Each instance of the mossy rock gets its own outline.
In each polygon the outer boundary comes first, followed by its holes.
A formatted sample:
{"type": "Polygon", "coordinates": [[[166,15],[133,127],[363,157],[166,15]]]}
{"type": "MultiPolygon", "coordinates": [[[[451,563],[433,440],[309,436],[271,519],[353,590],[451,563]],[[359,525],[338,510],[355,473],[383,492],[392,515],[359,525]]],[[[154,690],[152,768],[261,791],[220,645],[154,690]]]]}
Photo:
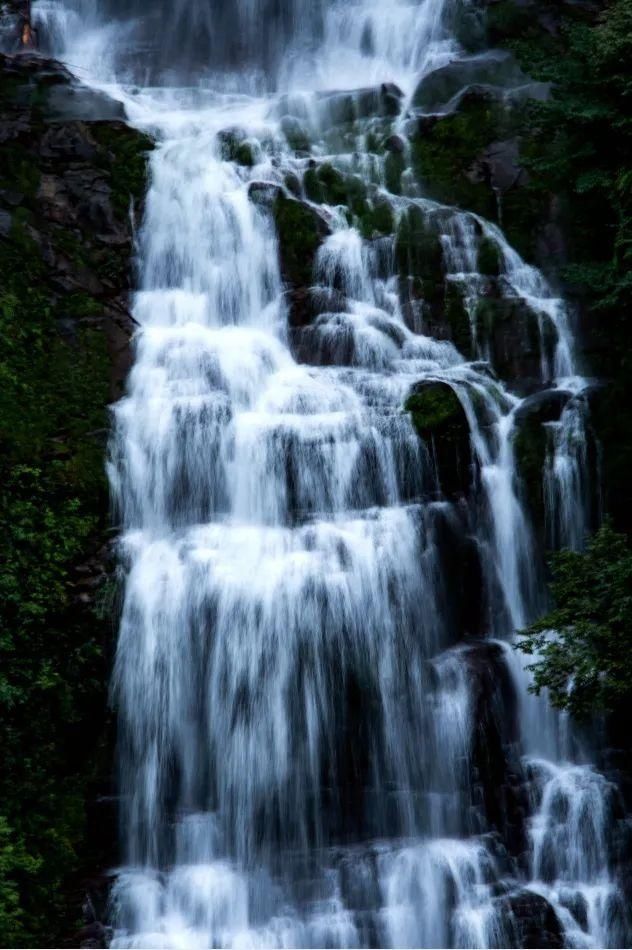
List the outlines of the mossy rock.
{"type": "Polygon", "coordinates": [[[281,129],[285,137],[290,148],[294,151],[300,154],[309,154],[311,146],[310,136],[306,126],[300,119],[294,116],[284,116],[281,122],[281,129]]]}
{"type": "Polygon", "coordinates": [[[482,275],[495,277],[499,276],[501,269],[501,256],[499,248],[496,242],[487,236],[483,236],[479,245],[477,253],[477,270],[482,275]]]}
{"type": "Polygon", "coordinates": [[[273,213],[276,225],[279,243],[279,249],[282,272],[286,281],[294,287],[308,287],[312,282],[314,262],[317,251],[327,233],[327,225],[314,209],[302,202],[278,193],[273,205],[273,213]]]}
{"type": "Polygon", "coordinates": [[[391,193],[399,195],[402,190],[401,181],[402,175],[406,168],[406,164],[404,156],[401,152],[395,151],[391,151],[387,153],[384,162],[384,167],[385,183],[387,188],[391,193]]]}
{"type": "Polygon", "coordinates": [[[463,410],[457,395],[449,385],[444,383],[429,383],[424,385],[408,397],[405,406],[406,411],[411,412],[414,424],[418,432],[423,435],[431,434],[451,423],[459,421],[463,410]]]}
{"type": "Polygon", "coordinates": [[[513,446],[516,469],[524,495],[529,507],[534,522],[541,532],[544,522],[545,505],[544,494],[544,470],[547,451],[548,439],[546,430],[537,418],[528,418],[515,431],[513,437],[513,446]]]}
{"type": "Polygon", "coordinates": [[[416,385],[405,402],[404,409],[411,414],[411,420],[416,430],[425,443],[435,466],[436,474],[441,491],[448,497],[467,495],[470,487],[472,460],[469,429],[466,414],[456,393],[450,385],[441,381],[425,381],[416,385]]]}
{"type": "Polygon", "coordinates": [[[447,281],[445,287],[445,300],[444,309],[446,322],[449,328],[449,337],[461,354],[469,359],[475,357],[472,336],[471,320],[465,304],[463,290],[455,281],[447,281]]]}
{"type": "Polygon", "coordinates": [[[473,170],[476,160],[490,143],[507,138],[513,129],[512,116],[494,96],[480,90],[463,96],[455,113],[429,120],[421,119],[411,141],[412,166],[416,177],[428,197],[472,211],[493,220],[498,217],[497,196],[486,182],[478,180],[473,170]]]}
{"type": "Polygon", "coordinates": [[[400,276],[421,280],[420,294],[428,303],[442,298],[445,273],[443,251],[439,235],[428,216],[418,207],[412,206],[401,215],[397,231],[395,249],[396,263],[400,276]]]}
{"type": "Polygon", "coordinates": [[[358,224],[360,232],[364,238],[369,240],[378,237],[392,234],[395,229],[395,217],[390,203],[385,199],[377,198],[358,215],[358,224]]]}
{"type": "Polygon", "coordinates": [[[525,82],[526,78],[510,53],[498,50],[472,57],[453,61],[432,71],[423,78],[414,92],[412,102],[413,106],[429,111],[436,111],[445,106],[460,92],[471,86],[488,86],[502,88],[525,82]]]}
{"type": "Polygon", "coordinates": [[[132,199],[137,205],[143,202],[147,186],[147,175],[148,153],[155,148],[155,142],[151,137],[132,128],[122,122],[98,122],[90,124],[90,131],[93,137],[102,148],[107,151],[107,161],[99,160],[109,172],[112,191],[112,202],[115,212],[122,217],[127,217],[132,199]]]}
{"type": "Polygon", "coordinates": [[[253,167],[256,163],[255,149],[253,143],[248,140],[243,130],[239,129],[226,129],[219,132],[217,136],[220,148],[220,153],[223,160],[233,162],[245,167],[253,167]]]}

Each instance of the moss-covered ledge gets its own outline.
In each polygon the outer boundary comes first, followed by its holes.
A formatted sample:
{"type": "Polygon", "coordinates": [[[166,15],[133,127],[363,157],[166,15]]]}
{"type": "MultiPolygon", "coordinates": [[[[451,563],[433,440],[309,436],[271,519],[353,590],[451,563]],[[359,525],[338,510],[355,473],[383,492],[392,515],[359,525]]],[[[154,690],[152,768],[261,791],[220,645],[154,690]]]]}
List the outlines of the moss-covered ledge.
{"type": "Polygon", "coordinates": [[[104,466],[109,403],[120,395],[129,365],[133,322],[127,307],[132,282],[133,222],[142,208],[150,140],[121,121],[119,105],[77,84],[61,65],[34,55],[0,56],[0,476],[0,736],[4,756],[0,784],[0,943],[4,946],[60,946],[82,926],[81,906],[86,896],[78,881],[111,861],[104,847],[115,845],[116,829],[100,815],[101,835],[86,834],[88,815],[99,795],[107,792],[110,766],[106,694],[114,627],[115,588],[109,554],[108,495],[104,466]]]}

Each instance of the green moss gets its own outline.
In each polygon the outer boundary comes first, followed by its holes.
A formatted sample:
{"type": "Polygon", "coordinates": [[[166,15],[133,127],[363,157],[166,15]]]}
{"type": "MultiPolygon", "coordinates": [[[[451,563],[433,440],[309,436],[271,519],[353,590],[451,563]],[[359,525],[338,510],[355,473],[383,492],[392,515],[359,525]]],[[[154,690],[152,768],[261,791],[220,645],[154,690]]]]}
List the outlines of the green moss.
{"type": "Polygon", "coordinates": [[[41,177],[40,164],[27,147],[14,142],[3,144],[0,150],[0,187],[22,194],[28,200],[33,200],[39,187],[41,177]]]}
{"type": "Polygon", "coordinates": [[[315,168],[308,168],[305,172],[303,178],[303,184],[307,198],[316,203],[324,203],[325,199],[325,192],[321,181],[315,168]]]}
{"type": "Polygon", "coordinates": [[[276,224],[283,270],[287,279],[296,286],[307,286],[311,284],[314,258],[318,247],[322,241],[322,235],[318,220],[314,211],[299,201],[279,195],[274,203],[274,215],[276,224]]]}
{"type": "Polygon", "coordinates": [[[127,126],[121,122],[94,122],[90,127],[93,136],[106,153],[100,156],[100,162],[110,174],[110,183],[112,190],[112,204],[116,213],[124,218],[129,212],[131,202],[140,202],[145,194],[147,182],[147,153],[154,148],[154,142],[149,136],[127,126]]]}
{"type": "Polygon", "coordinates": [[[281,127],[290,148],[299,153],[309,153],[310,149],[310,138],[307,130],[301,122],[297,118],[290,116],[285,116],[281,123],[281,127]]]}
{"type": "Polygon", "coordinates": [[[456,114],[443,117],[423,129],[412,139],[412,157],[414,171],[426,194],[440,201],[474,211],[490,219],[495,219],[497,215],[497,205],[496,196],[486,183],[473,180],[471,173],[472,165],[483,150],[493,141],[505,137],[512,118],[494,98],[479,96],[465,98],[456,114]]]}
{"type": "Polygon", "coordinates": [[[416,429],[422,435],[427,435],[461,420],[463,410],[456,394],[449,386],[443,384],[426,386],[420,391],[409,396],[405,404],[405,411],[410,412],[416,429]]]}
{"type": "Polygon", "coordinates": [[[385,200],[377,200],[375,203],[367,207],[359,217],[359,228],[362,235],[365,239],[371,239],[377,236],[392,234],[395,228],[395,221],[393,211],[391,205],[385,200]]]}
{"type": "Polygon", "coordinates": [[[398,270],[401,276],[416,278],[421,281],[421,295],[428,301],[440,300],[443,293],[444,277],[443,251],[439,236],[419,207],[412,206],[400,218],[396,239],[395,251],[398,270]]]}
{"type": "Polygon", "coordinates": [[[85,828],[84,795],[91,768],[84,751],[93,746],[95,725],[104,715],[106,671],[101,642],[109,631],[108,622],[77,610],[68,571],[104,529],[107,516],[107,488],[103,465],[103,435],[108,423],[109,362],[102,333],[79,326],[70,339],[60,335],[58,326],[70,315],[85,316],[103,309],[97,300],[79,293],[58,302],[47,285],[47,272],[35,244],[18,220],[10,242],[0,242],[0,623],[0,723],[4,766],[0,781],[0,942],[10,946],[38,946],[59,939],[59,932],[75,926],[67,917],[65,879],[78,866],[85,828]]]}
{"type": "MultiPolygon", "coordinates": [[[[0,155],[0,185],[23,195],[22,204],[12,212],[10,240],[0,240],[0,734],[4,763],[0,783],[0,944],[11,946],[42,946],[65,939],[77,928],[79,908],[68,892],[68,876],[78,870],[87,851],[85,804],[96,771],[94,747],[101,744],[106,705],[107,659],[104,651],[111,637],[111,616],[78,602],[74,568],[103,543],[108,520],[108,494],[103,462],[108,415],[111,364],[102,323],[104,302],[86,292],[60,294],[56,263],[66,260],[73,278],[95,274],[119,290],[128,284],[129,247],[111,248],[87,232],[57,225],[43,216],[36,200],[41,168],[61,178],[67,169],[62,158],[43,158],[41,139],[46,127],[30,113],[28,134],[0,155]]],[[[122,221],[127,219],[131,198],[140,200],[145,193],[148,138],[120,123],[94,123],[83,131],[97,143],[93,163],[111,186],[114,212],[122,221]]],[[[20,105],[46,99],[21,82],[20,105]]]]}
{"type": "Polygon", "coordinates": [[[319,166],[308,168],[304,175],[303,182],[306,194],[309,199],[317,203],[325,203],[335,206],[344,206],[348,208],[351,215],[361,216],[367,212],[369,208],[366,198],[367,191],[365,183],[358,176],[351,174],[345,174],[328,162],[319,166]]]}

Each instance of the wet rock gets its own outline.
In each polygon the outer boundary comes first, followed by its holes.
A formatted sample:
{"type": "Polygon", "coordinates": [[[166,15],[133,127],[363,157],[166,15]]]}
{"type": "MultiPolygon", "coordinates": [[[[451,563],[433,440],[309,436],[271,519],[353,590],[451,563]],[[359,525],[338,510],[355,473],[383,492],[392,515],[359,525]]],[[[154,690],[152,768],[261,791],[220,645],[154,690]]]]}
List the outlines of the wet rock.
{"type": "Polygon", "coordinates": [[[544,481],[544,472],[549,442],[546,424],[558,421],[573,394],[559,390],[548,390],[543,392],[533,394],[524,401],[515,413],[515,427],[513,437],[514,454],[518,476],[535,525],[542,536],[544,530],[545,512],[544,481]]]}
{"type": "Polygon", "coordinates": [[[426,444],[435,466],[438,483],[442,492],[449,497],[468,495],[472,478],[472,459],[469,428],[465,412],[455,392],[449,384],[441,381],[426,381],[416,384],[403,407],[411,414],[413,425],[426,444]]]}
{"type": "Polygon", "coordinates": [[[477,255],[477,269],[479,273],[485,276],[498,277],[501,267],[501,256],[498,246],[495,241],[485,236],[480,242],[477,255]]]}
{"type": "Polygon", "coordinates": [[[46,118],[47,122],[102,121],[123,120],[125,116],[125,110],[123,104],[96,90],[91,89],[75,82],[55,85],[48,92],[46,108],[46,118]]]}
{"type": "Polygon", "coordinates": [[[497,902],[501,908],[511,935],[511,945],[521,947],[527,950],[538,948],[542,950],[556,950],[565,946],[565,942],[563,928],[551,904],[540,894],[524,889],[503,897],[497,902]]]}
{"type": "Polygon", "coordinates": [[[305,155],[309,154],[310,148],[310,136],[306,125],[298,118],[294,116],[284,116],[281,122],[281,129],[285,137],[290,148],[300,155],[305,155]]]}
{"type": "Polygon", "coordinates": [[[18,56],[0,56],[6,92],[0,106],[0,126],[4,141],[0,162],[0,213],[9,247],[20,236],[36,247],[44,268],[41,280],[58,323],[68,341],[79,346],[81,327],[100,331],[107,344],[110,362],[112,399],[119,397],[131,361],[130,340],[134,329],[127,298],[130,289],[133,237],[130,207],[140,210],[145,192],[147,152],[153,145],[150,139],[120,121],[120,104],[79,85],[62,65],[44,57],[25,54],[18,56]]]}
{"type": "Polygon", "coordinates": [[[454,61],[433,71],[424,77],[415,90],[412,100],[413,106],[429,112],[436,112],[448,107],[455,97],[469,86],[487,86],[503,88],[524,84],[526,78],[511,54],[497,49],[487,53],[454,61]]]}
{"type": "Polygon", "coordinates": [[[521,186],[528,183],[528,176],[520,161],[519,146],[517,138],[501,142],[493,142],[481,152],[472,165],[469,173],[473,180],[488,183],[492,189],[502,194],[512,188],[521,186]]]}
{"type": "Polygon", "coordinates": [[[438,665],[433,665],[432,674],[437,677],[437,685],[446,683],[453,674],[452,670],[458,669],[467,686],[470,724],[468,786],[471,791],[471,819],[477,831],[491,833],[499,860],[506,861],[509,854],[515,859],[527,849],[528,785],[520,763],[518,742],[519,726],[515,688],[506,662],[505,651],[498,642],[474,639],[440,656],[438,665]]]}
{"type": "Polygon", "coordinates": [[[377,117],[394,117],[398,115],[402,108],[403,92],[394,83],[386,82],[379,86],[366,88],[347,92],[336,92],[324,94],[319,100],[319,110],[329,123],[335,125],[349,124],[361,119],[377,117]]]}
{"type": "Polygon", "coordinates": [[[260,181],[254,181],[249,184],[248,189],[248,195],[251,201],[260,206],[268,208],[274,208],[275,203],[283,194],[283,190],[280,186],[270,182],[260,181]]]}
{"type": "Polygon", "coordinates": [[[329,232],[329,227],[320,214],[310,205],[280,193],[274,201],[273,211],[278,235],[281,269],[284,280],[294,289],[310,287],[313,282],[314,262],[318,249],[329,232]]]}
{"type": "Polygon", "coordinates": [[[238,128],[220,130],[217,137],[221,156],[224,161],[229,161],[247,167],[252,167],[256,162],[254,144],[248,140],[244,131],[238,128]]]}
{"type": "Polygon", "coordinates": [[[479,300],[475,313],[477,337],[483,348],[488,347],[492,366],[500,378],[509,382],[516,391],[525,393],[541,387],[542,383],[551,381],[542,378],[543,367],[549,367],[552,374],[552,360],[557,340],[557,330],[547,314],[538,314],[522,298],[489,296],[479,300]]]}
{"type": "Polygon", "coordinates": [[[563,410],[572,396],[570,392],[557,389],[553,389],[532,394],[524,400],[514,414],[515,424],[517,428],[535,423],[540,424],[559,420],[563,410]]]}
{"type": "Polygon", "coordinates": [[[486,624],[484,594],[485,585],[481,560],[482,553],[477,540],[472,534],[467,507],[463,505],[440,505],[433,514],[433,536],[438,552],[445,589],[445,611],[446,627],[456,632],[456,643],[464,637],[477,637],[485,634],[486,624]]]}

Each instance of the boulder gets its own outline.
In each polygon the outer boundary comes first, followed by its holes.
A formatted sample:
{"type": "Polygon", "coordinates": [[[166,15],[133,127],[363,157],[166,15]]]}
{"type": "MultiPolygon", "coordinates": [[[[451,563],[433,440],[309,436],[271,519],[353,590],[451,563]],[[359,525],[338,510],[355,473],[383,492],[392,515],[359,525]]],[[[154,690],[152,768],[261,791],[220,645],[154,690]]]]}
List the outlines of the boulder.
{"type": "Polygon", "coordinates": [[[530,425],[558,421],[565,407],[573,395],[567,390],[551,389],[533,394],[525,398],[514,414],[514,419],[517,429],[530,425]]]}
{"type": "Polygon", "coordinates": [[[393,83],[385,82],[378,86],[349,91],[325,93],[318,100],[318,110],[322,121],[331,125],[340,125],[352,123],[360,119],[365,119],[377,117],[395,117],[400,113],[404,95],[401,89],[393,83]]]}
{"type": "Polygon", "coordinates": [[[501,897],[495,902],[505,921],[510,934],[510,945],[520,947],[526,950],[558,950],[566,945],[563,927],[554,909],[544,896],[526,888],[501,897]]]}
{"type": "Polygon", "coordinates": [[[230,161],[246,167],[252,167],[256,162],[255,147],[253,143],[248,140],[244,130],[237,128],[228,128],[220,131],[217,135],[218,142],[221,156],[224,161],[230,161]]]}
{"type": "Polygon", "coordinates": [[[462,91],[471,86],[499,88],[504,89],[524,84],[527,80],[511,54],[500,50],[493,50],[479,55],[453,61],[431,72],[422,78],[413,95],[412,105],[427,112],[436,112],[445,110],[462,91]]]}
{"type": "Polygon", "coordinates": [[[287,284],[294,288],[306,288],[312,285],[315,258],[319,247],[330,232],[326,221],[315,209],[306,203],[278,192],[273,205],[273,211],[277,232],[282,276],[287,284]]]}
{"type": "Polygon", "coordinates": [[[465,412],[454,389],[446,381],[422,381],[415,385],[404,406],[405,410],[410,413],[413,425],[424,442],[433,461],[439,488],[448,497],[463,496],[469,494],[472,478],[472,457],[469,427],[465,412]]]}
{"type": "Polygon", "coordinates": [[[533,520],[541,534],[544,528],[545,508],[544,485],[544,471],[549,441],[545,424],[559,420],[565,407],[573,396],[569,392],[558,390],[549,390],[528,396],[515,412],[514,421],[513,445],[516,468],[525,498],[530,509],[533,520]]]}
{"type": "Polygon", "coordinates": [[[502,194],[510,189],[528,183],[528,175],[520,163],[519,146],[516,138],[503,141],[493,142],[478,155],[471,167],[469,173],[474,181],[487,182],[495,191],[502,194]]]}

